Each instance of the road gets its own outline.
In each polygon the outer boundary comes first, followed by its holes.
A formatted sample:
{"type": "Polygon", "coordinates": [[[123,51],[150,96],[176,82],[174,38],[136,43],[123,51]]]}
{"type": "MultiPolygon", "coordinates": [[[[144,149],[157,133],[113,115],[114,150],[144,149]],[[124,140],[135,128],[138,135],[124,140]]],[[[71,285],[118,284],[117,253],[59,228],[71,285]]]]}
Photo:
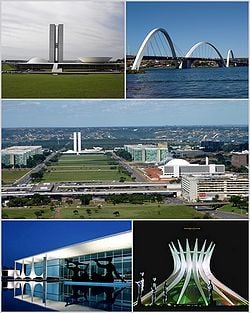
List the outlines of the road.
{"type": "Polygon", "coordinates": [[[35,191],[12,191],[6,192],[6,191],[1,193],[3,198],[6,197],[30,196],[32,196],[35,194],[40,194],[46,196],[69,196],[86,195],[90,195],[101,196],[110,195],[117,194],[115,195],[126,194],[160,194],[168,196],[172,196],[172,192],[164,190],[148,190],[142,189],[144,190],[110,190],[82,191],[51,191],[53,192],[47,191],[41,191],[43,192],[35,191]]]}
{"type": "Polygon", "coordinates": [[[240,214],[228,212],[218,211],[214,211],[213,213],[209,212],[209,213],[213,218],[230,219],[230,220],[235,219],[248,219],[248,215],[244,214],[245,215],[241,214],[243,215],[240,214]]]}
{"type": "Polygon", "coordinates": [[[118,161],[121,166],[130,173],[131,173],[132,176],[135,177],[136,182],[147,182],[147,180],[145,176],[138,170],[132,166],[126,161],[119,157],[114,153],[112,153],[113,158],[118,161]]]}
{"type": "Polygon", "coordinates": [[[221,219],[248,219],[248,215],[242,215],[234,213],[219,211],[212,211],[214,212],[208,211],[203,211],[201,212],[208,213],[212,218],[221,219]]]}
{"type": "Polygon", "coordinates": [[[60,151],[54,152],[48,156],[47,157],[44,161],[33,168],[27,173],[14,183],[13,186],[21,185],[24,184],[28,184],[31,180],[31,174],[38,172],[45,167],[45,163],[51,160],[51,159],[65,149],[61,149],[60,151]]]}

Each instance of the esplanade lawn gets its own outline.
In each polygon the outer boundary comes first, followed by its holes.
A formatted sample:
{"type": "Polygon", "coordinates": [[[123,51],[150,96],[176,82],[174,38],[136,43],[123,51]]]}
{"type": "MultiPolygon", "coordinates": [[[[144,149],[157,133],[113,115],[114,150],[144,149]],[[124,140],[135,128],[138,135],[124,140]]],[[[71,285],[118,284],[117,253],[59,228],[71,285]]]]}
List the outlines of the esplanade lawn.
{"type": "Polygon", "coordinates": [[[11,184],[15,182],[15,181],[19,179],[23,176],[28,172],[31,170],[29,169],[23,168],[20,168],[16,169],[2,169],[2,183],[3,185],[7,184],[11,184]]]}
{"type": "Polygon", "coordinates": [[[3,209],[2,215],[4,219],[13,218],[35,218],[70,219],[129,219],[133,218],[138,219],[176,219],[181,218],[198,219],[207,218],[205,214],[196,211],[190,207],[183,205],[171,205],[154,203],[134,204],[127,204],[129,203],[115,204],[105,202],[100,205],[89,205],[85,206],[81,205],[76,206],[76,203],[70,204],[65,203],[55,204],[51,210],[51,205],[40,207],[16,208],[12,207],[3,209]],[[37,217],[37,212],[40,212],[39,217],[37,217]]]}
{"type": "Polygon", "coordinates": [[[42,182],[53,182],[86,181],[119,181],[123,177],[127,181],[131,181],[131,177],[128,176],[120,167],[116,162],[106,155],[94,155],[64,155],[59,158],[58,162],[52,164],[48,166],[42,178],[42,182]]]}
{"type": "Polygon", "coordinates": [[[116,73],[80,74],[63,74],[55,75],[51,74],[11,73],[4,73],[2,76],[2,97],[5,98],[124,98],[124,77],[123,73],[115,74],[116,73]]]}

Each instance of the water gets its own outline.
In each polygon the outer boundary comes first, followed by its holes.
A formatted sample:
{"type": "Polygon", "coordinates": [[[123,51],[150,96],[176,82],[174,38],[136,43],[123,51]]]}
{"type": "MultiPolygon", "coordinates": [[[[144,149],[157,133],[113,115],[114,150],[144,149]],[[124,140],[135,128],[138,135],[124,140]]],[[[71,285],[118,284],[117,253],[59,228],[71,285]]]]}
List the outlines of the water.
{"type": "Polygon", "coordinates": [[[195,68],[179,70],[180,69],[146,69],[145,73],[141,74],[127,74],[127,98],[248,98],[248,67],[232,67],[230,68],[195,68]]]}
{"type": "Polygon", "coordinates": [[[66,285],[62,282],[55,282],[51,283],[45,282],[30,282],[20,281],[18,282],[9,282],[8,285],[3,285],[2,304],[2,311],[94,311],[98,310],[109,311],[131,311],[131,287],[120,288],[106,287],[100,287],[78,286],[66,285]]]}

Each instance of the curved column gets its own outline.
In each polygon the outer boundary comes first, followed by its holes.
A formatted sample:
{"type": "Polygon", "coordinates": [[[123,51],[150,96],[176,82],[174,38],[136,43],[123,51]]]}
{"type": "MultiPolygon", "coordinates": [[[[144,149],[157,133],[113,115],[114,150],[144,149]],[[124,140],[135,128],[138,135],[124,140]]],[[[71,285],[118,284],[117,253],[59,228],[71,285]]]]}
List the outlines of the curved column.
{"type": "MultiPolygon", "coordinates": [[[[191,250],[188,239],[186,239],[186,246],[184,250],[179,240],[177,240],[178,246],[175,246],[172,241],[169,246],[173,259],[174,267],[172,272],[168,278],[164,280],[161,284],[157,286],[157,301],[162,295],[163,290],[165,283],[169,291],[175,288],[179,288],[175,291],[179,294],[176,303],[180,305],[190,282],[192,276],[197,287],[202,298],[205,306],[210,305],[210,291],[208,289],[208,284],[212,283],[213,287],[212,293],[219,296],[218,301],[221,304],[231,306],[241,304],[248,305],[248,301],[226,286],[215,277],[211,271],[210,262],[216,245],[212,241],[206,248],[206,240],[204,241],[200,250],[198,246],[198,239],[195,240],[194,248],[191,250]],[[183,278],[183,282],[181,286],[178,285],[183,278]]],[[[142,298],[142,304],[147,304],[151,303],[151,291],[142,298]]]]}
{"type": "Polygon", "coordinates": [[[154,29],[148,33],[141,45],[138,51],[134,62],[131,69],[134,70],[139,70],[142,59],[148,42],[149,42],[151,38],[155,33],[160,32],[164,35],[170,47],[172,54],[173,58],[176,58],[176,54],[173,43],[169,35],[165,29],[161,28],[156,28],[154,29]]]}
{"type": "Polygon", "coordinates": [[[230,65],[230,56],[231,54],[231,58],[234,59],[234,55],[232,50],[230,49],[229,48],[227,55],[226,67],[229,67],[230,65]]]}
{"type": "Polygon", "coordinates": [[[180,304],[182,297],[184,293],[185,292],[191,277],[192,267],[192,262],[191,253],[188,241],[186,238],[186,269],[185,267],[186,275],[185,280],[181,291],[179,297],[177,301],[177,304],[180,304]]]}
{"type": "Polygon", "coordinates": [[[22,280],[23,279],[26,277],[25,271],[24,267],[25,269],[24,259],[22,262],[22,267],[20,276],[22,280]]]}
{"type": "MultiPolygon", "coordinates": [[[[198,255],[198,239],[196,239],[194,248],[193,257],[193,266],[194,264],[193,274],[195,282],[202,297],[205,304],[206,305],[208,305],[208,302],[203,290],[201,284],[199,280],[199,269],[201,265],[199,262],[198,255]]],[[[202,248],[204,254],[204,251],[206,242],[205,240],[203,247],[202,248]]]]}

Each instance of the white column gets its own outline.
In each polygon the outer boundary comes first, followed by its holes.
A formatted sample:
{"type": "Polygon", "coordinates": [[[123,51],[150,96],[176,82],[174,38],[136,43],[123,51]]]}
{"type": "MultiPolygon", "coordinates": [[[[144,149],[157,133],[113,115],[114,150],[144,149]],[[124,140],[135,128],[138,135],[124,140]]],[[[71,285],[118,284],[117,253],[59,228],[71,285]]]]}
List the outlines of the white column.
{"type": "Polygon", "coordinates": [[[21,277],[23,280],[26,276],[24,268],[25,266],[24,263],[24,259],[22,262],[22,268],[20,277],[21,277]]]}
{"type": "Polygon", "coordinates": [[[81,132],[76,133],[78,134],[78,153],[82,152],[81,151],[81,132]]]}
{"type": "Polygon", "coordinates": [[[17,277],[16,263],[16,260],[14,263],[14,279],[18,278],[17,277]]]}
{"type": "Polygon", "coordinates": [[[75,131],[73,134],[73,149],[76,154],[77,152],[77,134],[75,131]]]}
{"type": "Polygon", "coordinates": [[[33,279],[37,276],[35,272],[35,264],[34,257],[32,257],[31,270],[29,277],[32,279],[33,279]]]}

